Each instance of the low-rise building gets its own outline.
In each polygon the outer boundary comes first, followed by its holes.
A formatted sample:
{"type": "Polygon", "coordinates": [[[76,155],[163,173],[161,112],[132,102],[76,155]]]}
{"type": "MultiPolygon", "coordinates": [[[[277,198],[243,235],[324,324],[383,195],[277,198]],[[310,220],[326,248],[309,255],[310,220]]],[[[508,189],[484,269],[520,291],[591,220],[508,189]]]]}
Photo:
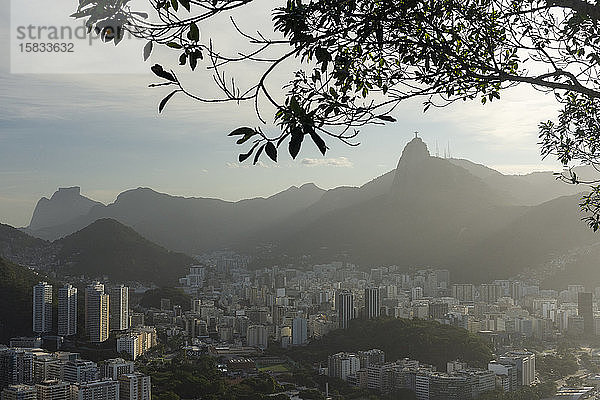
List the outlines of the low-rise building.
{"type": "Polygon", "coordinates": [[[71,386],[71,400],[119,400],[119,382],[109,379],[107,380],[99,380],[90,382],[75,384],[71,386]]]}
{"type": "Polygon", "coordinates": [[[148,376],[138,372],[134,373],[121,374],[118,379],[120,389],[120,400],[151,400],[151,378],[148,376]]]}
{"type": "Polygon", "coordinates": [[[37,400],[37,392],[35,386],[19,384],[20,385],[11,385],[7,387],[1,392],[0,396],[0,400],[37,400]]]}
{"type": "Polygon", "coordinates": [[[360,368],[360,359],[358,355],[354,353],[341,352],[336,354],[328,356],[328,375],[331,377],[335,377],[341,379],[346,380],[348,376],[355,374],[360,368]]]}
{"type": "Polygon", "coordinates": [[[48,380],[35,385],[37,394],[37,400],[70,400],[71,390],[71,385],[67,382],[56,380],[48,380]]]}

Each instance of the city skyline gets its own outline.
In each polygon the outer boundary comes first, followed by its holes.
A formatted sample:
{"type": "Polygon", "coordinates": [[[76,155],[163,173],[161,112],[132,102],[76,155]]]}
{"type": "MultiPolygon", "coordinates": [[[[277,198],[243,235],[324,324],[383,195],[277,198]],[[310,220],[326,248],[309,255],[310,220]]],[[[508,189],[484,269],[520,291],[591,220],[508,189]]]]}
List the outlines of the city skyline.
{"type": "Polygon", "coordinates": [[[360,0],[81,0],[0,0],[0,88],[0,400],[507,400],[600,399],[600,75],[599,2],[590,0],[529,2],[486,0],[405,2],[360,0]]]}
{"type": "MultiPolygon", "coordinates": [[[[158,344],[179,346],[179,351],[192,358],[203,354],[232,357],[221,372],[229,376],[255,376],[254,370],[263,356],[270,362],[284,362],[262,352],[277,346],[301,356],[303,348],[312,349],[322,340],[333,342],[320,353],[326,368],[314,368],[319,374],[344,380],[349,387],[383,395],[403,388],[412,391],[421,400],[442,400],[452,395],[458,400],[471,400],[496,389],[506,392],[525,393],[531,388],[545,387],[540,382],[547,370],[547,351],[530,351],[524,343],[553,342],[563,335],[573,340],[585,340],[600,336],[600,287],[577,284],[551,289],[542,289],[534,278],[498,279],[478,284],[455,280],[450,270],[433,268],[405,270],[393,264],[367,269],[348,262],[333,262],[297,269],[290,266],[248,269],[248,259],[232,252],[218,252],[205,256],[200,264],[190,265],[189,274],[179,279],[178,292],[165,291],[154,306],[142,306],[137,300],[130,313],[129,288],[115,280],[102,283],[82,277],[77,277],[78,287],[87,287],[85,314],[87,329],[76,338],[54,336],[54,328],[28,336],[10,338],[10,347],[0,346],[0,365],[16,357],[24,360],[9,367],[17,377],[7,381],[0,371],[0,385],[5,400],[14,400],[11,396],[30,395],[32,388],[37,388],[37,395],[27,400],[68,400],[49,396],[46,391],[70,391],[72,400],[85,398],[87,392],[102,388],[103,400],[115,400],[116,393],[127,396],[143,391],[144,400],[148,399],[151,376],[133,372],[133,363],[118,359],[105,359],[111,354],[127,355],[139,366],[162,353],[152,353],[158,344]],[[45,351],[54,341],[71,350],[82,345],[82,341],[98,346],[106,355],[98,360],[81,358],[63,350],[55,353],[45,351]],[[441,352],[436,336],[450,333],[474,336],[456,340],[456,345],[441,352]],[[408,338],[415,341],[411,346],[425,345],[420,356],[396,357],[408,338]],[[482,342],[491,347],[488,357],[472,342],[475,337],[496,339],[482,342]],[[167,332],[187,339],[181,343],[160,338],[167,332]],[[384,344],[398,335],[410,335],[399,341],[397,349],[384,344]],[[101,325],[114,327],[103,338],[96,337],[101,325]],[[117,308],[110,310],[96,302],[95,294],[106,304],[117,308]],[[122,323],[125,317],[127,326],[115,326],[114,322],[122,323]],[[357,338],[354,345],[344,335],[357,338]],[[234,299],[238,302],[229,304],[223,299],[234,299]],[[192,309],[184,310],[186,299],[192,309]],[[432,356],[439,361],[429,365],[432,356]],[[428,352],[437,347],[436,356],[428,352]],[[466,358],[454,356],[456,350],[466,358]],[[421,336],[435,335],[421,341],[421,336]],[[395,331],[388,334],[384,326],[395,331]],[[152,323],[144,323],[145,315],[152,323]],[[542,359],[539,372],[536,365],[542,359]]],[[[74,286],[59,287],[58,330],[71,317],[61,310],[66,299],[60,291],[77,295],[74,286]]],[[[36,315],[37,286],[47,293],[46,304],[53,287],[43,281],[34,286],[32,315],[36,315]]],[[[557,393],[595,393],[593,386],[563,387],[557,393]]],[[[35,330],[36,317],[30,329],[35,330]]]]}

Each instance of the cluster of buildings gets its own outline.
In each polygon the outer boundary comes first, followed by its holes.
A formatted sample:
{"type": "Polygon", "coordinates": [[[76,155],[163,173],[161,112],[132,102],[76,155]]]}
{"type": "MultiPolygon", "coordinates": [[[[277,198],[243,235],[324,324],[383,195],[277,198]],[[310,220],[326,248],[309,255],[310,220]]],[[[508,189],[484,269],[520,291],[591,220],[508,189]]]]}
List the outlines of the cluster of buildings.
{"type": "MultiPolygon", "coordinates": [[[[40,334],[45,334],[53,331],[53,286],[45,282],[41,282],[33,287],[33,318],[32,322],[33,328],[33,332],[40,334]]],[[[66,285],[58,290],[58,334],[64,336],[71,336],[77,334],[77,289],[70,285],[66,285]]]]}
{"type": "Polygon", "coordinates": [[[117,352],[122,353],[123,352],[129,354],[134,361],[140,356],[147,352],[148,350],[157,345],[157,333],[155,327],[141,326],[131,330],[131,331],[118,337],[117,340],[117,352]]]}
{"type": "Polygon", "coordinates": [[[560,335],[600,334],[600,318],[596,301],[600,292],[600,287],[593,294],[580,285],[571,285],[563,291],[541,289],[535,281],[501,280],[480,284],[451,282],[449,270],[442,269],[424,269],[407,272],[397,266],[386,266],[364,271],[352,264],[339,262],[311,266],[308,270],[275,267],[249,271],[237,261],[230,259],[221,263],[221,268],[194,266],[186,277],[180,279],[181,287],[194,298],[191,311],[163,310],[164,314],[157,319],[171,328],[170,333],[186,335],[191,345],[199,343],[264,348],[271,343],[285,347],[302,345],[335,329],[349,327],[353,319],[365,319],[381,317],[433,319],[443,323],[490,335],[493,340],[504,341],[517,337],[532,337],[551,340],[560,335]]]}
{"type": "MultiPolygon", "coordinates": [[[[248,369],[255,363],[248,363],[270,346],[303,346],[333,330],[350,328],[353,320],[383,317],[432,319],[488,336],[501,356],[489,364],[487,370],[477,370],[458,363],[443,373],[413,360],[386,362],[382,352],[375,350],[353,354],[343,353],[330,356],[328,373],[356,385],[388,392],[403,388],[415,391],[419,400],[448,398],[471,399],[490,388],[501,387],[508,392],[531,384],[535,378],[535,357],[530,353],[506,353],[506,349],[518,347],[518,341],[528,337],[551,340],[561,335],[600,335],[600,317],[597,302],[600,297],[600,289],[587,290],[582,285],[570,285],[563,291],[541,289],[535,280],[501,280],[480,284],[451,282],[449,270],[430,268],[416,269],[409,271],[394,265],[364,270],[353,264],[342,262],[314,265],[302,269],[275,266],[251,271],[247,267],[248,259],[227,252],[201,260],[206,264],[192,266],[188,274],[179,280],[179,287],[192,298],[191,304],[176,304],[173,298],[160,300],[160,308],[129,310],[128,287],[120,285],[108,287],[96,281],[85,288],[85,336],[89,342],[101,343],[107,340],[111,331],[117,332],[116,351],[129,353],[134,360],[157,343],[157,331],[169,338],[182,339],[182,349],[188,355],[208,353],[227,359],[223,363],[233,371],[248,369]]],[[[59,289],[57,326],[59,335],[69,336],[77,333],[77,288],[67,285],[59,289]]],[[[52,286],[42,282],[34,287],[33,330],[40,335],[53,330],[52,301],[52,286]]]]}
{"type": "MultiPolygon", "coordinates": [[[[117,352],[125,352],[130,354],[133,360],[157,344],[157,337],[156,330],[152,327],[143,326],[143,317],[141,323],[130,316],[129,303],[129,287],[122,285],[108,287],[98,282],[94,282],[85,287],[84,300],[84,326],[86,339],[92,343],[101,343],[107,341],[111,332],[116,332],[119,336],[117,340],[117,352]]],[[[77,335],[78,331],[78,289],[68,284],[58,289],[58,312],[56,323],[58,336],[65,337],[77,335]]],[[[33,332],[41,336],[53,332],[53,286],[45,282],[39,282],[33,289],[33,310],[32,317],[33,332]]]]}
{"type": "Polygon", "coordinates": [[[353,385],[371,389],[384,393],[392,393],[401,389],[407,389],[415,392],[417,400],[466,400],[477,399],[481,394],[501,387],[506,391],[514,391],[520,386],[530,386],[535,380],[535,354],[525,351],[512,351],[489,363],[487,370],[483,369],[469,368],[465,363],[455,362],[448,363],[446,372],[438,372],[435,367],[423,364],[415,360],[404,359],[386,363],[384,352],[377,349],[353,353],[343,352],[328,356],[327,376],[344,380],[353,385]]]}
{"type": "Polygon", "coordinates": [[[78,353],[62,352],[49,353],[38,348],[0,347],[0,400],[151,400],[151,382],[150,377],[135,371],[134,363],[119,358],[106,360],[98,364],[92,361],[80,359],[78,353]]]}
{"type": "MultiPolygon", "coordinates": [[[[129,288],[122,285],[115,286],[108,289],[98,281],[87,286],[85,290],[85,332],[90,342],[100,343],[108,339],[110,330],[121,331],[129,329],[129,288]]],[[[45,282],[41,282],[33,287],[33,332],[42,335],[53,332],[53,286],[45,282]]],[[[78,320],[78,289],[68,284],[58,289],[58,302],[57,333],[61,336],[72,336],[77,334],[78,320]]]]}
{"type": "MultiPolygon", "coordinates": [[[[600,297],[600,288],[596,288],[593,292],[587,291],[583,285],[568,285],[567,289],[560,291],[549,289],[543,290],[537,285],[526,285],[520,281],[498,280],[490,284],[484,284],[479,287],[471,284],[452,285],[453,294],[452,298],[459,300],[458,304],[448,301],[448,313],[440,321],[454,324],[474,332],[491,332],[500,337],[517,334],[538,339],[553,340],[562,335],[578,337],[600,335],[600,318],[597,301],[600,297]],[[464,293],[466,297],[461,297],[457,292],[464,293]]],[[[447,299],[437,299],[443,301],[447,299]]]]}

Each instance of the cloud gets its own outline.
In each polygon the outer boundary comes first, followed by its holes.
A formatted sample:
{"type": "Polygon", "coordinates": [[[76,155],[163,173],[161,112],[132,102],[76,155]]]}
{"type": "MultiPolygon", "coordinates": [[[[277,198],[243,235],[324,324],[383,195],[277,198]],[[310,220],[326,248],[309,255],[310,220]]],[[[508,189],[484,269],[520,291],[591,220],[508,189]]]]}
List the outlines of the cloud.
{"type": "Polygon", "coordinates": [[[563,170],[560,164],[555,163],[551,164],[550,163],[546,164],[507,164],[491,165],[490,167],[504,174],[513,175],[519,175],[528,174],[534,172],[559,172],[563,170]]]}
{"type": "Polygon", "coordinates": [[[353,166],[353,163],[346,157],[339,157],[335,158],[326,158],[322,159],[312,158],[305,158],[301,160],[301,164],[309,167],[324,166],[342,167],[349,168],[353,166]]]}
{"type": "Polygon", "coordinates": [[[251,168],[267,168],[265,169],[274,168],[279,168],[280,166],[276,164],[267,164],[262,161],[259,160],[256,164],[249,164],[245,163],[243,164],[231,162],[227,162],[226,165],[227,168],[234,169],[242,168],[246,169],[251,168]]]}

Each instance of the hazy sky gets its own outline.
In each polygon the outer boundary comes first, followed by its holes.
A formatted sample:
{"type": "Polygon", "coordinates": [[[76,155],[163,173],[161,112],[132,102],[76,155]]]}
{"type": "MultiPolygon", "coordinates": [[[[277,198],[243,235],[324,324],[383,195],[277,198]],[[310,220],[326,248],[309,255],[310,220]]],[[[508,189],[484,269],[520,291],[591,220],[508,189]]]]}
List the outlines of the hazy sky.
{"type": "MultiPolygon", "coordinates": [[[[537,170],[557,169],[557,163],[541,161],[537,144],[537,123],[554,116],[557,107],[552,98],[524,86],[505,94],[501,101],[483,106],[477,101],[423,113],[420,101],[408,102],[394,113],[399,122],[382,127],[363,128],[359,147],[353,148],[330,142],[331,151],[324,157],[308,142],[295,161],[282,153],[278,164],[265,161],[261,166],[238,165],[237,156],[241,149],[226,134],[240,125],[256,126],[257,122],[251,108],[232,105],[203,105],[181,97],[173,100],[162,115],[157,114],[157,104],[168,91],[160,89],[147,89],[147,84],[156,81],[139,54],[139,65],[131,66],[147,73],[87,74],[12,74],[8,55],[19,44],[10,40],[16,26],[8,14],[3,11],[0,16],[0,49],[4,55],[0,58],[0,222],[18,226],[27,225],[36,202],[42,196],[50,196],[59,187],[81,185],[83,194],[108,204],[123,190],[143,186],[176,195],[221,198],[231,200],[273,194],[290,186],[312,181],[324,189],[344,185],[359,185],[394,168],[405,144],[418,131],[434,153],[436,140],[442,149],[449,142],[453,156],[488,165],[506,173],[525,173],[537,170]]],[[[183,76],[200,94],[210,90],[207,75],[202,72],[183,76]]],[[[265,14],[259,10],[253,14],[248,11],[237,18],[241,25],[251,29],[265,14]]],[[[231,31],[226,24],[201,27],[204,39],[231,31]]],[[[168,53],[167,63],[175,64],[177,53],[168,53]]],[[[236,43],[237,37],[220,41],[224,45],[236,43]]],[[[0,0],[1,9],[6,11],[10,0],[0,0]]],[[[32,5],[41,0],[12,0],[32,5]]],[[[37,60],[29,65],[38,68],[46,62],[37,60]]],[[[59,3],[76,4],[65,0],[52,0],[59,3]]],[[[111,62],[124,62],[116,57],[111,62]]]]}

